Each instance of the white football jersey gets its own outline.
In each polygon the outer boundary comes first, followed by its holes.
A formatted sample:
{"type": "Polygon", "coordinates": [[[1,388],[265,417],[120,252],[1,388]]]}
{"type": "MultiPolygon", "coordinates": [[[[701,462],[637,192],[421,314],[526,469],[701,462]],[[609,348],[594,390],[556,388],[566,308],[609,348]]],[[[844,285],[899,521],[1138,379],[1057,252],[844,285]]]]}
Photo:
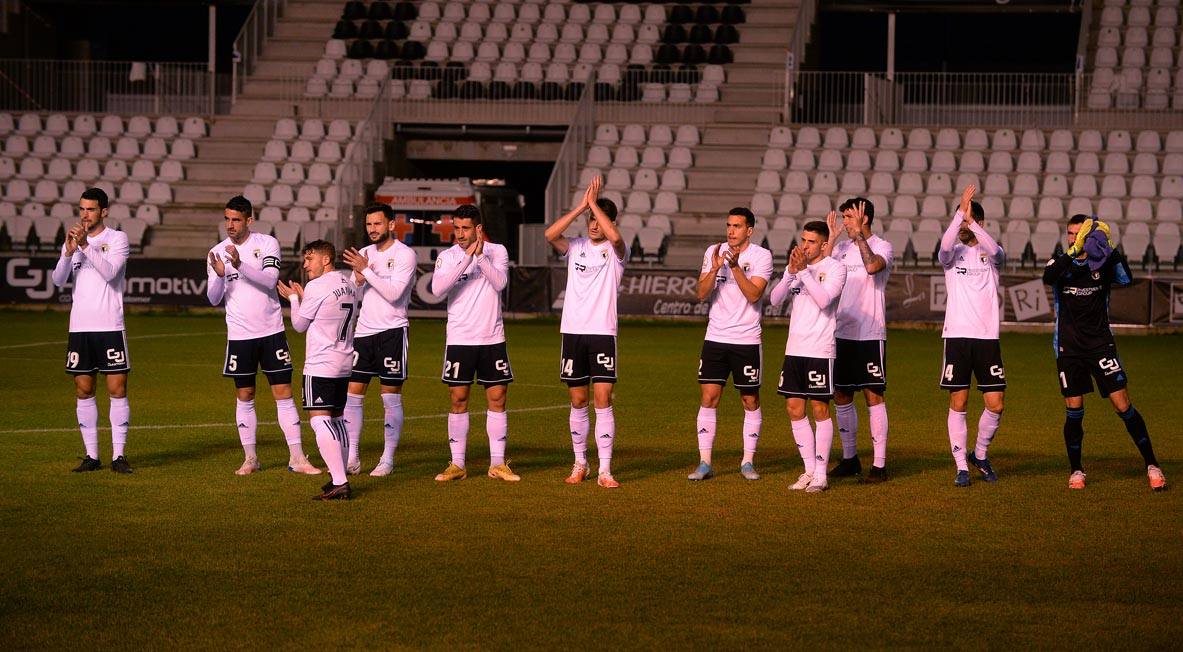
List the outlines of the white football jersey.
{"type": "Polygon", "coordinates": [[[885,292],[893,262],[893,249],[890,243],[877,235],[872,234],[866,241],[869,248],[873,253],[882,257],[886,263],[886,268],[875,275],[868,274],[859,248],[853,240],[845,239],[834,246],[831,256],[846,267],[847,275],[838,309],[836,338],[851,340],[886,340],[885,303],[885,292]]]}
{"type": "MultiPolygon", "coordinates": [[[[228,340],[245,340],[269,336],[284,331],[283,317],[277,292],[274,282],[264,286],[244,277],[242,268],[249,267],[256,272],[274,268],[277,274],[280,268],[280,245],[273,236],[252,232],[241,245],[235,245],[241,260],[239,269],[225,261],[225,278],[219,278],[207,261],[207,277],[211,288],[221,284],[224,288],[224,302],[226,313],[227,334],[228,340]]],[[[234,244],[228,237],[209,250],[224,261],[228,258],[225,247],[234,244]]],[[[220,301],[211,301],[215,306],[220,301]]]]}
{"type": "MultiPolygon", "coordinates": [[[[735,281],[731,267],[725,264],[717,270],[715,289],[708,299],[711,303],[705,340],[712,342],[749,345],[761,343],[762,328],[761,324],[763,296],[754,303],[748,301],[735,281]]],[[[773,259],[770,251],[752,242],[739,254],[738,265],[748,279],[761,278],[770,281],[773,271],[773,259]]],[[[712,245],[705,251],[701,273],[709,271],[713,264],[712,256],[716,245],[712,245]]],[[[722,243],[720,251],[727,250],[727,243],[722,243]]]]}
{"type": "Polygon", "coordinates": [[[624,257],[618,258],[612,244],[606,240],[598,245],[593,244],[588,237],[568,238],[568,249],[566,256],[568,267],[560,329],[560,333],[611,335],[617,335],[617,298],[626,260],[629,255],[627,244],[624,257]]]}
{"type": "Polygon", "coordinates": [[[367,282],[361,291],[361,309],[356,332],[357,336],[373,335],[390,329],[408,326],[407,311],[411,296],[416,273],[416,257],[412,248],[397,240],[391,240],[392,244],[384,251],[380,251],[376,245],[368,245],[359,252],[371,261],[363,274],[367,282]]]}
{"type": "Polygon", "coordinates": [[[446,337],[446,345],[474,345],[495,344],[505,341],[501,304],[501,293],[508,279],[508,253],[503,245],[485,241],[482,256],[469,257],[459,245],[454,245],[438,255],[432,282],[432,294],[448,298],[446,337]]]}
{"type": "Polygon", "coordinates": [[[946,305],[943,338],[998,339],[1000,322],[999,281],[999,269],[1004,259],[1002,249],[993,257],[989,256],[977,245],[970,247],[958,242],[954,247],[950,262],[945,265],[946,305]]]}
{"type": "Polygon", "coordinates": [[[835,339],[838,304],[847,273],[846,267],[831,257],[823,257],[794,276],[785,275],[774,291],[772,298],[773,303],[779,303],[787,298],[792,300],[789,329],[786,345],[786,355],[813,358],[834,358],[836,354],[836,344],[835,339]]]}
{"type": "Polygon", "coordinates": [[[359,312],[360,290],[354,279],[352,270],[346,271],[331,270],[306,284],[299,308],[299,316],[312,322],[306,332],[306,347],[303,374],[307,376],[338,378],[350,376],[353,362],[353,343],[355,322],[359,312]]]}
{"type": "Polygon", "coordinates": [[[53,280],[60,288],[73,274],[73,285],[69,332],[100,332],[124,330],[123,307],[123,296],[125,285],[126,264],[129,254],[128,237],[122,232],[106,227],[99,234],[87,237],[88,243],[86,249],[79,248],[69,257],[65,256],[65,245],[53,275],[53,280]]]}

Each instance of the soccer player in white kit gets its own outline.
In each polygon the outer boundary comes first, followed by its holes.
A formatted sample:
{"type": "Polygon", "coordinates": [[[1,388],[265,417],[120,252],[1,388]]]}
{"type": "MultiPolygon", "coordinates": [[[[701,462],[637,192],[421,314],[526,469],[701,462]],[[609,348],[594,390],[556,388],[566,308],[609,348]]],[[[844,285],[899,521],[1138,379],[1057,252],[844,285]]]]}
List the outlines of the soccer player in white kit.
{"type": "Polygon", "coordinates": [[[590,474],[586,457],[590,420],[588,405],[590,384],[596,415],[594,436],[598,455],[598,485],[616,489],[619,485],[611,473],[611,460],[616,433],[612,395],[617,376],[617,296],[629,250],[615,224],[618,209],[612,201],[598,197],[603,179],[597,176],[591,181],[580,204],[546,228],[545,236],[555,250],[566,259],[568,270],[560,330],[562,341],[560,360],[560,380],[568,384],[570,399],[569,425],[575,462],[565,482],[578,485],[590,474]],[[584,213],[588,212],[588,237],[567,238],[562,233],[584,213]]]}
{"type": "Polygon", "coordinates": [[[847,277],[838,306],[834,379],[836,418],[844,458],[828,473],[829,477],[845,477],[861,475],[862,469],[857,453],[858,414],[854,404],[855,393],[861,389],[867,405],[873,449],[873,463],[863,483],[885,482],[888,420],[884,396],[886,389],[885,345],[886,336],[885,313],[885,292],[892,265],[893,251],[891,244],[873,233],[874,205],[863,197],[854,197],[838,207],[847,239],[839,241],[840,231],[836,212],[831,212],[827,219],[830,236],[824,252],[847,267],[847,277]]]}
{"type": "Polygon", "coordinates": [[[125,474],[133,472],[124,454],[130,417],[127,395],[127,383],[130,366],[123,316],[123,295],[129,246],[126,234],[103,225],[108,213],[108,197],[102,189],[88,188],[79,198],[79,222],[69,228],[59,259],[52,273],[52,282],[60,288],[73,277],[66,369],[74,378],[76,393],[76,414],[86,453],[74,472],[98,471],[103,467],[99,457],[98,428],[99,416],[95,394],[98,373],[104,374],[110,403],[109,416],[112,433],[112,471],[125,474]]]}
{"type": "Polygon", "coordinates": [[[407,377],[408,322],[407,311],[416,274],[416,259],[414,251],[395,237],[389,229],[395,216],[391,205],[375,202],[365,208],[365,225],[370,244],[359,251],[350,248],[343,253],[344,262],[354,270],[356,281],[364,284],[361,290],[361,308],[354,340],[354,360],[344,415],[349,437],[347,472],[353,476],[361,471],[359,448],[363,422],[363,404],[369,381],[376,376],[379,380],[384,412],[384,449],[378,465],[371,471],[370,476],[387,476],[394,470],[394,459],[404,420],[401,388],[407,377]]]}
{"type": "Polygon", "coordinates": [[[213,247],[207,255],[207,297],[211,305],[225,304],[228,340],[223,375],[234,379],[236,390],[235,420],[244,454],[244,462],[235,474],[247,475],[260,469],[256,448],[257,417],[254,398],[257,369],[261,368],[269,383],[276,402],[278,421],[289,448],[288,471],[318,475],[319,470],[308,461],[302,449],[299,413],[293,400],[291,387],[292,363],[276,288],[280,267],[280,245],[272,236],[252,232],[253,206],[243,196],[234,196],[227,203],[223,214],[227,238],[213,247]]]}
{"type": "Polygon", "coordinates": [[[790,488],[814,493],[828,489],[827,466],[833,439],[833,423],[830,417],[829,402],[833,394],[833,370],[836,351],[835,335],[838,305],[847,274],[846,266],[832,258],[823,255],[823,247],[829,236],[827,224],[818,220],[806,223],[799,236],[799,244],[791,252],[784,276],[774,288],[770,298],[772,305],[778,305],[792,296],[790,321],[784,361],[777,392],[786,398],[786,409],[790,418],[793,436],[804,464],[804,471],[790,488]],[[810,426],[806,409],[807,400],[814,419],[814,427],[810,426]]]}
{"type": "Polygon", "coordinates": [[[717,421],[717,408],[729,375],[739,393],[744,412],[742,433],[743,451],[740,473],[746,480],[758,480],[760,476],[754,468],[754,459],[760,435],[762,416],[759,394],[762,377],[762,329],[761,322],[764,290],[773,273],[772,253],[751,241],[756,216],[746,207],[737,207],[730,210],[726,218],[726,242],[707,247],[697,287],[697,300],[711,302],[708,323],[697,372],[702,395],[696,425],[700,461],[696,469],[688,475],[688,480],[697,481],[713,478],[712,453],[717,421]]]}
{"type": "Polygon", "coordinates": [[[938,259],[944,268],[947,300],[943,331],[944,349],[940,386],[949,391],[948,433],[952,454],[957,467],[955,485],[962,488],[970,485],[969,464],[976,466],[985,482],[994,482],[998,478],[987,457],[988,449],[998,429],[1004,406],[1005,375],[999,339],[1000,312],[999,295],[999,271],[1005,261],[1005,252],[981,225],[985,215],[981,205],[971,200],[977,188],[970,184],[964,191],[957,211],[939,243],[938,259]],[[978,432],[974,451],[967,451],[968,433],[966,415],[971,375],[975,377],[985,405],[978,424],[978,432]]]}
{"type": "Polygon", "coordinates": [[[335,250],[332,244],[322,240],[316,240],[303,247],[303,268],[309,280],[305,288],[295,281],[288,284],[281,281],[277,284],[278,293],[291,303],[291,321],[296,332],[306,332],[305,363],[303,369],[303,408],[308,412],[319,450],[332,478],[313,499],[322,501],[351,499],[351,490],[345,469],[345,452],[348,437],[343,416],[353,360],[353,340],[361,293],[352,271],[339,271],[334,269],[335,250]]]}
{"type": "Polygon", "coordinates": [[[507,386],[513,379],[502,320],[501,293],[508,283],[508,254],[505,246],[485,240],[479,209],[470,203],[457,207],[452,217],[456,244],[438,254],[431,284],[431,293],[448,298],[445,359],[441,380],[450,387],[451,406],[447,425],[451,460],[446,469],[435,477],[438,482],[460,480],[467,478],[466,453],[469,426],[468,399],[473,379],[484,387],[487,401],[486,427],[490,448],[489,477],[506,481],[519,481],[521,477],[512,472],[505,458],[508,428],[506,410],[507,386]]]}

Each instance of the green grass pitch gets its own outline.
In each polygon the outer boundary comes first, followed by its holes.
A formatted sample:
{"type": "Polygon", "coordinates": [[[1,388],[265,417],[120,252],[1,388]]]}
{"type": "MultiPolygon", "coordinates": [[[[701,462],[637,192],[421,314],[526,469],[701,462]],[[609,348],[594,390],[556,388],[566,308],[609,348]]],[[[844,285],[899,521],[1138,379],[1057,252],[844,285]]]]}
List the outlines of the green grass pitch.
{"type": "MultiPolygon", "coordinates": [[[[1183,629],[1183,489],[1151,494],[1136,450],[1107,403],[1092,395],[1085,404],[1087,491],[1069,493],[1061,430],[1064,406],[1058,395],[1049,335],[1009,334],[1002,339],[1010,386],[1002,427],[990,452],[1001,481],[956,490],[945,431],[946,397],[936,386],[941,342],[934,331],[892,331],[889,337],[890,483],[871,487],[840,479],[822,496],[788,491],[800,468],[783,404],[772,388],[784,348],[785,326],[766,327],[763,439],[756,463],[765,479],[748,483],[738,475],[741,409],[731,388],[721,408],[714,481],[691,484],[684,477],[696,463],[697,360],[704,324],[625,322],[620,333],[620,381],[616,393],[618,491],[562,483],[570,464],[565,388],[557,382],[559,335],[555,320],[512,322],[507,330],[516,379],[509,393],[510,457],[524,481],[511,485],[488,480],[482,397],[474,397],[468,480],[441,486],[431,479],[447,462],[445,389],[438,380],[443,348],[443,322],[418,319],[412,324],[406,425],[393,477],[356,477],[354,501],[319,505],[309,499],[324,480],[286,473],[286,454],[262,377],[259,404],[261,474],[235,477],[242,455],[233,426],[233,384],[220,376],[225,331],[221,316],[130,315],[132,422],[128,451],[135,475],[68,473],[81,453],[71,383],[62,370],[67,317],[62,313],[4,311],[1,454],[5,490],[0,498],[0,648],[248,648],[825,648],[876,647],[1177,648],[1183,629]]],[[[1169,482],[1183,482],[1183,449],[1177,392],[1183,337],[1123,337],[1118,339],[1136,405],[1144,413],[1169,482]]],[[[372,468],[381,448],[378,390],[371,386],[362,445],[365,469],[372,468]]],[[[100,392],[102,461],[110,462],[106,397],[100,392]]],[[[860,452],[868,462],[867,419],[860,400],[860,452]]],[[[304,336],[289,333],[299,370],[304,336]]],[[[305,418],[305,448],[320,462],[305,418]]],[[[981,407],[975,392],[970,411],[971,432],[981,407]]]]}

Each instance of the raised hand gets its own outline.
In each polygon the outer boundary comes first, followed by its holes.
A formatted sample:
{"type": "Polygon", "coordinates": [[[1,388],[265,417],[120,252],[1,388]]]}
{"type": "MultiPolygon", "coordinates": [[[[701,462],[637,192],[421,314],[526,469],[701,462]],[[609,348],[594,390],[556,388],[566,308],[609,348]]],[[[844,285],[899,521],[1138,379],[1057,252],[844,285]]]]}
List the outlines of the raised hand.
{"type": "Polygon", "coordinates": [[[78,239],[84,236],[85,230],[80,223],[78,223],[70,227],[67,232],[65,241],[66,247],[66,253],[68,256],[73,254],[78,248],[78,239]]]}
{"type": "Polygon", "coordinates": [[[281,297],[290,301],[292,296],[295,295],[299,299],[303,299],[303,289],[299,282],[293,281],[286,283],[280,280],[277,284],[277,290],[281,297]]]}
{"type": "Polygon", "coordinates": [[[74,237],[75,246],[79,248],[85,249],[88,244],[88,232],[85,226],[80,223],[76,226],[74,237]]]}
{"type": "Polygon", "coordinates": [[[603,180],[598,174],[591,181],[585,194],[585,201],[589,207],[597,201],[600,192],[602,188],[603,180]]]}
{"type": "Polygon", "coordinates": [[[737,249],[729,246],[727,251],[724,254],[724,260],[728,266],[734,268],[738,266],[738,258],[741,252],[737,249]]]}
{"type": "Polygon", "coordinates": [[[362,254],[355,248],[349,248],[343,252],[342,257],[345,263],[349,266],[356,272],[360,274],[368,267],[370,262],[368,258],[362,254]]]}
{"type": "Polygon", "coordinates": [[[863,226],[865,226],[867,221],[866,212],[866,202],[862,201],[858,201],[852,208],[854,212],[854,218],[857,225],[857,231],[851,234],[853,238],[856,234],[861,236],[863,226]]]}
{"type": "Polygon", "coordinates": [[[476,239],[475,245],[476,245],[475,255],[479,256],[483,254],[483,246],[486,240],[486,237],[483,230],[483,225],[477,225],[475,229],[476,239]]]}
{"type": "Polygon", "coordinates": [[[208,263],[210,266],[219,277],[225,277],[225,267],[224,263],[221,259],[215,252],[211,251],[208,255],[208,263]]]}
{"type": "Polygon", "coordinates": [[[833,241],[837,239],[838,235],[838,231],[840,224],[837,212],[832,210],[827,215],[825,220],[829,231],[829,235],[828,240],[833,241]]]}
{"type": "Polygon", "coordinates": [[[240,254],[235,246],[231,244],[226,246],[225,251],[230,257],[229,261],[235,269],[239,268],[241,264],[240,254]]]}
{"type": "Polygon", "coordinates": [[[805,259],[803,251],[799,245],[795,246],[789,254],[788,269],[790,273],[795,274],[801,271],[805,268],[805,259]]]}
{"type": "Polygon", "coordinates": [[[962,194],[960,202],[960,209],[964,216],[966,223],[974,221],[971,215],[971,204],[973,197],[976,192],[976,188],[972,183],[965,188],[962,194]]]}

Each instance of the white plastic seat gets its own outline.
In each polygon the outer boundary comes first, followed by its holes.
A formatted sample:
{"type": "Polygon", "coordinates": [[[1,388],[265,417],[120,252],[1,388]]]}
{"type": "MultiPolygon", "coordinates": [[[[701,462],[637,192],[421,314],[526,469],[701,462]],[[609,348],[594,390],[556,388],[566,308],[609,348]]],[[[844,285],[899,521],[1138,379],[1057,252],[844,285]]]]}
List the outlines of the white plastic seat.
{"type": "Polygon", "coordinates": [[[806,204],[805,215],[812,218],[823,218],[833,209],[829,195],[814,194],[809,196],[806,204]]]}
{"type": "Polygon", "coordinates": [[[1124,177],[1117,175],[1107,175],[1102,179],[1101,192],[1101,197],[1110,197],[1121,198],[1127,196],[1127,185],[1124,177]]]}
{"type": "Polygon", "coordinates": [[[1008,173],[1013,171],[1014,167],[1012,156],[1008,151],[994,151],[990,156],[987,171],[993,173],[1008,173]]]}
{"type": "Polygon", "coordinates": [[[757,215],[769,215],[775,213],[775,202],[771,194],[764,192],[758,192],[752,195],[749,204],[750,210],[757,215]]]}
{"type": "MultiPolygon", "coordinates": [[[[141,205],[136,209],[135,218],[143,222],[147,225],[159,225],[161,221],[159,206],[154,203],[146,203],[141,205]]],[[[152,201],[152,191],[149,187],[149,201],[152,201]]]]}
{"type": "Polygon", "coordinates": [[[603,188],[614,190],[629,190],[632,186],[632,181],[628,170],[619,168],[614,168],[608,172],[603,188]]]}
{"type": "Polygon", "coordinates": [[[1072,171],[1072,167],[1071,160],[1066,152],[1050,152],[1045,162],[1044,169],[1044,173],[1066,174],[1072,171]]]}
{"type": "Polygon", "coordinates": [[[947,174],[939,173],[930,175],[928,178],[925,190],[926,194],[944,196],[953,194],[953,186],[952,181],[947,174]]]}
{"type": "MultiPolygon", "coordinates": [[[[77,201],[81,194],[87,190],[88,184],[76,179],[66,182],[61,191],[60,196],[69,201],[77,201]]],[[[112,187],[112,192],[108,194],[109,198],[115,194],[112,187]]],[[[94,182],[96,186],[100,183],[110,183],[108,182],[94,182]]]]}
{"type": "Polygon", "coordinates": [[[1127,221],[1134,222],[1140,221],[1147,222],[1153,220],[1153,211],[1151,203],[1146,198],[1136,198],[1130,200],[1127,205],[1125,217],[1127,221]]]}
{"type": "Polygon", "coordinates": [[[324,58],[338,61],[344,59],[346,55],[346,46],[344,41],[339,39],[331,39],[326,42],[324,53],[324,58]]]}
{"type": "Polygon", "coordinates": [[[815,193],[833,194],[838,191],[838,183],[835,174],[829,171],[825,171],[817,174],[814,178],[813,189],[815,193]]]}
{"type": "Polygon", "coordinates": [[[879,148],[882,150],[897,150],[904,148],[904,138],[902,132],[896,128],[890,128],[883,131],[879,139],[879,148]]]}
{"type": "Polygon", "coordinates": [[[952,128],[943,128],[939,130],[937,137],[936,146],[937,150],[956,150],[961,149],[961,141],[960,136],[957,130],[952,128]]]}
{"type": "Polygon", "coordinates": [[[899,155],[894,150],[881,150],[876,155],[874,161],[874,170],[882,172],[891,172],[898,171],[900,167],[899,155]]]}
{"type": "Polygon", "coordinates": [[[190,140],[203,138],[207,133],[207,124],[203,118],[194,116],[184,120],[182,127],[181,136],[190,140]]]}
{"type": "Polygon", "coordinates": [[[1157,204],[1156,217],[1157,222],[1173,222],[1177,223],[1183,221],[1183,205],[1178,198],[1161,199],[1157,204]]]}
{"type": "Polygon", "coordinates": [[[16,126],[16,133],[26,136],[33,136],[42,132],[42,125],[40,116],[34,113],[24,113],[19,119],[16,126]]]}
{"type": "Polygon", "coordinates": [[[675,192],[684,190],[686,186],[685,175],[682,170],[674,169],[668,169],[662,172],[660,189],[664,191],[671,191],[675,192]]]}
{"type": "Polygon", "coordinates": [[[59,189],[55,181],[43,179],[36,183],[33,192],[33,200],[43,204],[51,204],[57,201],[59,197],[59,189]]]}
{"type": "Polygon", "coordinates": [[[636,190],[649,191],[656,191],[659,186],[658,178],[655,170],[651,169],[643,169],[638,170],[632,182],[632,188],[636,190]]]}
{"type": "Polygon", "coordinates": [[[1096,180],[1093,175],[1078,174],[1073,177],[1071,195],[1074,197],[1080,197],[1091,198],[1097,196],[1098,192],[1096,180]]]}
{"type": "Polygon", "coordinates": [[[30,180],[37,180],[45,175],[45,171],[43,161],[39,159],[30,157],[22,160],[19,167],[19,170],[16,175],[18,178],[30,180]]]}
{"type": "Polygon", "coordinates": [[[161,163],[160,169],[156,176],[156,180],[172,183],[183,179],[183,169],[179,161],[173,160],[168,160],[161,163]]]}
{"type": "Polygon", "coordinates": [[[866,179],[863,173],[855,171],[848,171],[843,174],[840,188],[840,192],[844,194],[857,195],[861,195],[867,191],[866,179]]]}
{"type": "Polygon", "coordinates": [[[811,150],[821,146],[821,135],[817,128],[808,126],[801,128],[798,132],[796,142],[796,146],[799,150],[811,150]]]}
{"type": "Polygon", "coordinates": [[[1007,216],[1011,219],[1033,219],[1036,213],[1034,204],[1031,197],[1021,196],[1011,200],[1007,216]]]}
{"type": "Polygon", "coordinates": [[[1042,220],[1059,220],[1064,218],[1064,207],[1062,202],[1059,198],[1053,197],[1044,197],[1040,199],[1037,210],[1037,219],[1042,220]]]}
{"type": "Polygon", "coordinates": [[[273,139],[287,142],[294,140],[299,136],[299,132],[296,121],[291,118],[282,118],[276,122],[272,137],[273,139]]]}
{"type": "Polygon", "coordinates": [[[941,218],[945,216],[947,208],[944,197],[929,195],[923,199],[920,210],[920,217],[925,218],[941,218]]]}
{"type": "MultiPolygon", "coordinates": [[[[63,181],[73,176],[73,171],[69,160],[62,158],[56,158],[51,160],[45,173],[46,178],[57,181],[63,181]]],[[[5,178],[0,173],[0,179],[5,178]]],[[[28,160],[38,160],[36,159],[25,159],[28,160]]]]}
{"type": "Polygon", "coordinates": [[[1056,151],[1067,152],[1075,149],[1073,133],[1069,130],[1065,129],[1059,129],[1052,132],[1049,144],[1049,150],[1056,151]]]}
{"type": "Polygon", "coordinates": [[[195,146],[192,140],[186,137],[182,137],[174,140],[171,146],[169,154],[169,159],[180,160],[189,160],[196,157],[195,146]]]}
{"type": "Polygon", "coordinates": [[[986,168],[984,159],[981,152],[977,151],[966,151],[960,156],[958,171],[965,173],[972,173],[977,174],[985,171],[986,168]]]}
{"type": "Polygon", "coordinates": [[[983,193],[987,195],[1010,195],[1009,180],[1006,174],[993,173],[995,174],[988,174],[983,189],[983,193]]]}
{"type": "Polygon", "coordinates": [[[592,167],[603,168],[610,167],[612,163],[610,150],[606,146],[600,145],[595,145],[589,149],[587,161],[587,165],[592,167]]]}
{"type": "Polygon", "coordinates": [[[992,140],[992,150],[999,151],[1012,152],[1018,148],[1018,144],[1016,135],[1012,129],[999,129],[994,132],[992,140]]]}
{"type": "Polygon", "coordinates": [[[1132,138],[1130,132],[1126,130],[1117,130],[1109,132],[1106,141],[1105,149],[1109,152],[1129,152],[1132,148],[1132,138]]]}
{"type": "Polygon", "coordinates": [[[768,141],[768,148],[787,149],[792,146],[792,137],[791,130],[787,127],[779,126],[773,128],[770,133],[768,141]]]}
{"type": "Polygon", "coordinates": [[[777,205],[777,215],[793,218],[803,215],[805,211],[803,203],[800,195],[791,193],[786,193],[781,195],[777,205]]]}
{"type": "Polygon", "coordinates": [[[928,172],[928,161],[924,151],[910,150],[905,153],[903,161],[902,170],[906,172],[928,172]]]}
{"type": "Polygon", "coordinates": [[[869,127],[859,127],[854,130],[851,139],[851,149],[856,150],[871,150],[877,148],[877,138],[873,129],[869,127]]]}
{"type": "Polygon", "coordinates": [[[1015,168],[1016,172],[1038,173],[1042,171],[1042,161],[1039,153],[1032,151],[1024,151],[1019,156],[1015,168]]]}
{"type": "Polygon", "coordinates": [[[658,124],[650,127],[647,140],[647,143],[652,146],[665,147],[672,145],[674,142],[674,135],[669,125],[662,124],[658,124]]]}
{"type": "Polygon", "coordinates": [[[319,206],[322,200],[320,190],[316,185],[302,185],[299,189],[295,201],[295,205],[301,207],[310,208],[319,206]]]}
{"type": "Polygon", "coordinates": [[[1069,195],[1067,179],[1063,175],[1055,174],[1050,174],[1043,177],[1043,195],[1050,197],[1065,197],[1069,195]]]}
{"type": "Polygon", "coordinates": [[[668,167],[675,169],[679,169],[683,170],[692,167],[693,163],[693,157],[689,148],[681,146],[675,146],[670,151],[668,161],[668,167]]]}
{"type": "Polygon", "coordinates": [[[1104,149],[1101,133],[1096,130],[1086,130],[1081,133],[1077,147],[1080,152],[1098,152],[1104,149]]]}
{"type": "Polygon", "coordinates": [[[666,191],[661,191],[656,196],[653,207],[653,212],[660,214],[672,214],[678,212],[678,202],[677,195],[672,192],[666,191]]]}
{"type": "Polygon", "coordinates": [[[848,147],[849,143],[848,135],[845,129],[840,127],[832,127],[827,129],[824,138],[823,146],[828,150],[839,149],[844,149],[848,147]]]}
{"type": "MultiPolygon", "coordinates": [[[[835,171],[843,169],[843,161],[841,153],[834,149],[825,149],[820,153],[817,165],[817,169],[821,171],[835,171]]],[[[845,134],[845,130],[841,133],[845,134]]]]}
{"type": "Polygon", "coordinates": [[[271,187],[267,200],[267,205],[274,206],[281,208],[286,208],[292,205],[294,201],[294,196],[292,187],[287,185],[277,184],[271,187]]]}
{"type": "Polygon", "coordinates": [[[281,156],[279,156],[280,149],[272,145],[278,141],[271,141],[265,150],[263,158],[264,161],[280,162],[286,160],[301,163],[310,162],[315,156],[315,151],[311,142],[301,140],[297,140],[292,144],[290,152],[286,152],[281,156]]]}
{"type": "Polygon", "coordinates": [[[1039,195],[1039,184],[1037,175],[1026,173],[1016,175],[1012,190],[1012,194],[1033,197],[1039,195]]]}
{"type": "Polygon", "coordinates": [[[882,172],[876,172],[872,174],[869,187],[870,192],[874,194],[893,194],[895,191],[895,183],[894,178],[890,173],[882,172]]]}
{"type": "Polygon", "coordinates": [[[932,133],[926,128],[914,128],[908,132],[907,147],[910,150],[919,150],[923,152],[933,149],[933,140],[932,133]]]}
{"type": "MultiPolygon", "coordinates": [[[[97,124],[93,115],[87,114],[75,116],[71,134],[82,137],[88,137],[96,133],[97,129],[97,124]]],[[[0,134],[4,134],[4,130],[0,128],[0,134]]]]}
{"type": "Polygon", "coordinates": [[[625,207],[625,210],[632,213],[637,213],[648,214],[652,209],[651,196],[646,192],[637,190],[629,193],[625,207]]]}
{"type": "Polygon", "coordinates": [[[287,211],[286,220],[289,222],[302,223],[306,223],[314,220],[313,216],[308,207],[304,206],[294,206],[287,211]]]}
{"type": "Polygon", "coordinates": [[[317,152],[315,159],[317,162],[332,163],[338,163],[342,158],[342,151],[339,143],[335,141],[327,140],[318,145],[317,152]]]}
{"type": "MultiPolygon", "coordinates": [[[[919,210],[915,196],[910,195],[898,195],[892,203],[891,214],[897,218],[914,218],[919,216],[919,210]]],[[[896,220],[892,220],[894,225],[896,220]]]]}
{"type": "Polygon", "coordinates": [[[331,183],[333,179],[332,171],[327,163],[317,162],[309,166],[306,181],[311,184],[318,186],[325,186],[331,183]]]}
{"type": "Polygon", "coordinates": [[[781,181],[780,176],[776,170],[762,170],[757,177],[756,188],[757,192],[766,193],[779,192],[781,189],[781,181]]]}
{"type": "Polygon", "coordinates": [[[168,154],[168,149],[165,139],[153,136],[145,141],[142,156],[145,160],[156,161],[165,158],[168,154]]]}
{"type": "Polygon", "coordinates": [[[636,148],[631,146],[621,146],[616,149],[613,160],[614,167],[630,169],[637,167],[639,163],[639,157],[636,148]]]}
{"type": "Polygon", "coordinates": [[[138,182],[130,181],[126,181],[120,186],[118,198],[120,203],[131,205],[137,205],[143,202],[145,198],[145,193],[143,185],[138,182]]]}
{"type": "Polygon", "coordinates": [[[116,159],[112,159],[107,161],[104,166],[101,178],[116,183],[124,181],[129,175],[129,171],[125,161],[116,159]]]}
{"type": "Polygon", "coordinates": [[[983,129],[975,128],[967,131],[965,136],[964,149],[980,151],[985,150],[989,148],[987,133],[983,129]]]}

